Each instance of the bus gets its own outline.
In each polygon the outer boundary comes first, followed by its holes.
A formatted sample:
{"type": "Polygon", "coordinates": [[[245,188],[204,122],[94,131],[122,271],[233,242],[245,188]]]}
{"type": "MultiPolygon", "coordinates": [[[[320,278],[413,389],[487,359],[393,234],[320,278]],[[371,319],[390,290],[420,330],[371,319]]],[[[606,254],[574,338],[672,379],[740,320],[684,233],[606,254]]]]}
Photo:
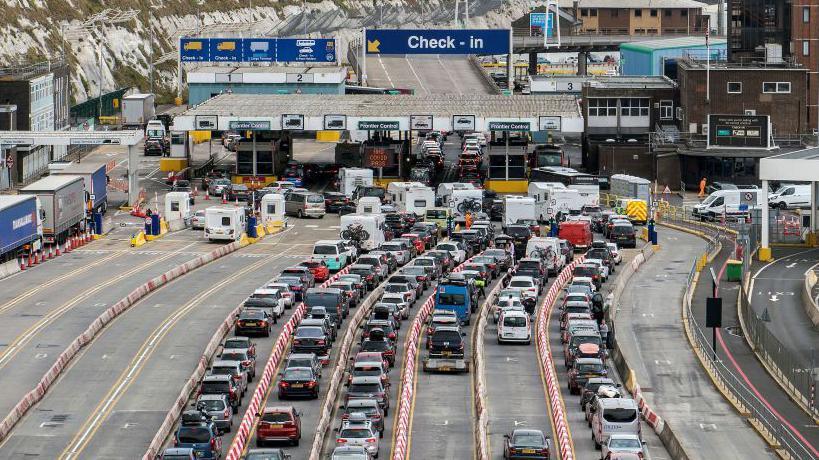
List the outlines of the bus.
{"type": "Polygon", "coordinates": [[[584,205],[595,206],[599,205],[600,179],[598,176],[580,172],[572,168],[557,166],[550,167],[541,167],[532,169],[530,177],[530,182],[558,182],[563,184],[568,188],[577,190],[580,194],[584,205]]]}
{"type": "Polygon", "coordinates": [[[529,164],[530,168],[552,167],[556,167],[565,166],[565,158],[563,150],[560,146],[552,144],[537,144],[529,154],[529,164]]]}

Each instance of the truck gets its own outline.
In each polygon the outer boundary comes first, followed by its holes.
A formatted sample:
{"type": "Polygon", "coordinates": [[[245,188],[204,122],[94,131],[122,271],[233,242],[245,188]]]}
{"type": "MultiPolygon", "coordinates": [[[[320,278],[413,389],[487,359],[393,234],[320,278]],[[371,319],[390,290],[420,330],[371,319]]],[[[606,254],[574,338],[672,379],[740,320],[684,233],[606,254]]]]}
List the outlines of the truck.
{"type": "Polygon", "coordinates": [[[371,186],[374,184],[373,175],[373,170],[366,168],[339,168],[339,192],[344,194],[349,197],[353,197],[353,192],[360,186],[371,186]]]}
{"type": "Polygon", "coordinates": [[[535,199],[530,197],[517,196],[513,195],[508,195],[504,197],[504,215],[503,226],[515,223],[519,219],[536,219],[536,206],[535,199]]]}
{"type": "Polygon", "coordinates": [[[76,176],[82,177],[86,194],[86,198],[87,208],[92,212],[98,212],[105,214],[107,207],[107,190],[108,178],[106,170],[107,167],[105,163],[91,162],[84,162],[80,163],[69,163],[63,168],[52,170],[50,165],[51,174],[55,175],[76,176]]]}
{"type": "Polygon", "coordinates": [[[43,242],[61,244],[65,242],[72,230],[78,230],[82,227],[86,213],[84,180],[81,176],[71,175],[52,175],[39,180],[21,189],[19,193],[38,197],[43,209],[43,242]]]}
{"type": "Polygon", "coordinates": [[[623,174],[615,174],[610,177],[610,193],[621,198],[630,198],[642,200],[649,206],[651,203],[651,183],[649,180],[635,176],[623,174]]]}
{"type": "Polygon", "coordinates": [[[205,225],[204,236],[210,241],[222,240],[237,241],[241,239],[242,235],[245,231],[245,210],[240,207],[208,207],[205,211],[205,225]]]}
{"type": "Polygon", "coordinates": [[[153,94],[133,94],[122,98],[122,125],[123,129],[144,129],[149,121],[155,118],[155,98],[153,94]]]}
{"type": "Polygon", "coordinates": [[[0,262],[16,257],[16,251],[30,244],[32,250],[40,250],[43,233],[43,212],[38,196],[24,194],[22,195],[0,195],[0,262]]]}

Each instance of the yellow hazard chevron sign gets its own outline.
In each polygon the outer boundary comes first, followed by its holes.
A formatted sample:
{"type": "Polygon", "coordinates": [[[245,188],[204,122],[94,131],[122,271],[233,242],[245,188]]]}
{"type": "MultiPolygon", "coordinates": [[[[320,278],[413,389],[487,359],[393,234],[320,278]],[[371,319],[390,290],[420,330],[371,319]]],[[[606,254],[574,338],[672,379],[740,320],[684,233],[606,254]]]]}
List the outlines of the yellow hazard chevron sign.
{"type": "Polygon", "coordinates": [[[368,40],[367,41],[367,52],[370,53],[380,53],[379,47],[381,43],[378,39],[372,41],[368,40]]]}
{"type": "Polygon", "coordinates": [[[638,223],[645,224],[647,221],[647,215],[648,215],[646,202],[642,200],[631,200],[627,202],[626,210],[626,214],[633,222],[638,223]]]}

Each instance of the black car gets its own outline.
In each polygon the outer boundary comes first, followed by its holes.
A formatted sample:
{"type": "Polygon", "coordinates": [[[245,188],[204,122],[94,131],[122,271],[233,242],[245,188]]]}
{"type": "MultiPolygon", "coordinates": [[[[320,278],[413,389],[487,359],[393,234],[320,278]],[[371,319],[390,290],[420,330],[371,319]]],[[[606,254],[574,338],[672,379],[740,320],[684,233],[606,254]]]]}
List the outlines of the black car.
{"type": "Polygon", "coordinates": [[[398,235],[406,233],[410,226],[409,225],[404,215],[397,213],[388,213],[384,215],[385,222],[385,226],[392,230],[393,234],[398,235]]]}
{"type": "Polygon", "coordinates": [[[607,247],[599,248],[601,247],[593,247],[587,251],[585,257],[588,259],[598,259],[602,260],[605,265],[609,268],[609,273],[614,275],[615,271],[615,263],[613,257],[607,247]]]}
{"type": "Polygon", "coordinates": [[[304,303],[309,307],[324,307],[336,325],[340,325],[343,319],[347,317],[349,310],[349,298],[340,289],[334,288],[311,288],[306,291],[304,298],[304,303]]]}
{"type": "Polygon", "coordinates": [[[227,395],[235,413],[238,409],[241,402],[241,390],[238,383],[229,375],[206,375],[203,379],[200,387],[199,394],[222,394],[227,395]]]}
{"type": "Polygon", "coordinates": [[[362,342],[360,351],[367,352],[380,352],[387,361],[390,367],[394,367],[396,358],[395,353],[395,345],[391,340],[387,339],[382,330],[378,329],[371,330],[368,338],[362,342]]]}
{"type": "Polygon", "coordinates": [[[316,326],[299,326],[296,330],[293,338],[292,351],[298,353],[306,353],[313,352],[320,356],[326,355],[330,348],[330,339],[323,328],[316,326]]]}
{"type": "Polygon", "coordinates": [[[430,358],[453,358],[460,359],[464,358],[464,339],[465,333],[462,333],[459,327],[440,326],[431,335],[429,339],[429,354],[430,358]]]}
{"type": "Polygon", "coordinates": [[[633,225],[626,223],[618,223],[613,226],[610,232],[609,237],[612,242],[617,243],[619,247],[627,247],[636,248],[636,234],[633,225]]]}
{"type": "Polygon", "coordinates": [[[586,383],[583,388],[580,401],[580,407],[582,411],[585,411],[587,404],[597,392],[597,390],[600,386],[605,385],[618,386],[613,380],[607,377],[598,377],[594,378],[590,378],[586,383]]]}
{"type": "Polygon", "coordinates": [[[326,192],[322,195],[324,195],[325,206],[326,212],[331,213],[338,213],[344,205],[348,204],[350,200],[345,194],[337,192],[326,192]]]}
{"type": "Polygon", "coordinates": [[[235,336],[255,334],[260,335],[265,337],[269,337],[273,320],[272,316],[264,310],[253,308],[246,308],[236,315],[235,336]]]}
{"type": "Polygon", "coordinates": [[[533,429],[515,429],[509,434],[504,435],[504,459],[541,459],[548,460],[550,457],[550,451],[551,443],[549,438],[544,435],[542,431],[533,429]]]}
{"type": "Polygon", "coordinates": [[[503,218],[504,208],[502,200],[492,200],[489,205],[489,209],[488,213],[490,217],[490,220],[495,221],[501,221],[503,218]]]}
{"type": "Polygon", "coordinates": [[[354,274],[360,275],[365,283],[368,291],[374,289],[380,282],[380,278],[376,272],[374,274],[373,267],[369,265],[359,264],[355,264],[350,266],[349,273],[354,274]]]}
{"type": "Polygon", "coordinates": [[[315,399],[319,398],[320,386],[318,376],[311,367],[292,367],[284,370],[278,385],[278,400],[294,397],[305,397],[315,399]]]}

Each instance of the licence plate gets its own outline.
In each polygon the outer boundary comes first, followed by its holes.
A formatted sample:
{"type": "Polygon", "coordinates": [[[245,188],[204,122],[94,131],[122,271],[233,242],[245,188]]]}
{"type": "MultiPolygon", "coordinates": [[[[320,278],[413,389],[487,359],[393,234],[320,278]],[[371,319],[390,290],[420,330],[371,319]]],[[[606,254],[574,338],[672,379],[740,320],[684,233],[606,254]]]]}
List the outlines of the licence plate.
{"type": "Polygon", "coordinates": [[[449,351],[443,351],[442,354],[444,356],[451,356],[452,353],[449,351]]]}
{"type": "Polygon", "coordinates": [[[283,427],[283,425],[281,424],[274,424],[270,425],[270,428],[277,429],[279,429],[283,427]]]}
{"type": "Polygon", "coordinates": [[[443,366],[439,369],[442,371],[449,371],[452,369],[448,366],[443,366]]]}
{"type": "Polygon", "coordinates": [[[303,386],[303,384],[293,384],[292,387],[295,388],[302,388],[303,386]]]}
{"type": "Polygon", "coordinates": [[[531,454],[535,453],[535,450],[533,449],[522,449],[522,452],[525,454],[531,454]]]}
{"type": "Polygon", "coordinates": [[[246,326],[258,326],[258,323],[256,322],[245,322],[246,326]]]}

